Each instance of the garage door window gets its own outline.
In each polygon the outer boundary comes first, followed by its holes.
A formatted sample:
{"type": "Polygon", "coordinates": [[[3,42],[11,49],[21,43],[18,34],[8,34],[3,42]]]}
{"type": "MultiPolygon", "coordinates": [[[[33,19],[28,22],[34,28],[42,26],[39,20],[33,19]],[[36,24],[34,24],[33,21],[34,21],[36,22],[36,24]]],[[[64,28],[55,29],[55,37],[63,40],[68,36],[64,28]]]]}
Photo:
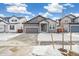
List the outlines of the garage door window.
{"type": "Polygon", "coordinates": [[[14,25],[10,25],[10,30],[14,30],[15,29],[14,25]]]}

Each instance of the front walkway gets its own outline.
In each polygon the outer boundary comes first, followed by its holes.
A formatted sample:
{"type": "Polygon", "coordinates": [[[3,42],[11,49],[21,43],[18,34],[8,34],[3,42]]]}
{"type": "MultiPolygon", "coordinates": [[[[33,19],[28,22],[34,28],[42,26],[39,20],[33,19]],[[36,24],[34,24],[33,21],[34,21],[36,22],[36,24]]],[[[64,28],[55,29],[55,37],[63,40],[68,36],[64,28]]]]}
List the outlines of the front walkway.
{"type": "Polygon", "coordinates": [[[51,34],[52,33],[39,33],[38,36],[38,41],[52,41],[51,34]]]}
{"type": "Polygon", "coordinates": [[[37,38],[38,42],[38,45],[41,45],[43,43],[45,45],[49,44],[49,42],[52,42],[51,33],[39,33],[38,36],[38,40],[37,38]]]}

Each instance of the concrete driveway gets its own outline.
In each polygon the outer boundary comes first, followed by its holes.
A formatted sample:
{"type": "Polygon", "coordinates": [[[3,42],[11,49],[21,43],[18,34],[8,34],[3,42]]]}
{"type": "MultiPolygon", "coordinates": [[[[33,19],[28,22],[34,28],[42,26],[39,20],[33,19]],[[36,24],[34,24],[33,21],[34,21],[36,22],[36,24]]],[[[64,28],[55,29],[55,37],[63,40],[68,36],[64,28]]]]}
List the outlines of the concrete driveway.
{"type": "Polygon", "coordinates": [[[12,38],[22,34],[23,33],[0,33],[0,40],[3,41],[8,40],[12,38]]]}

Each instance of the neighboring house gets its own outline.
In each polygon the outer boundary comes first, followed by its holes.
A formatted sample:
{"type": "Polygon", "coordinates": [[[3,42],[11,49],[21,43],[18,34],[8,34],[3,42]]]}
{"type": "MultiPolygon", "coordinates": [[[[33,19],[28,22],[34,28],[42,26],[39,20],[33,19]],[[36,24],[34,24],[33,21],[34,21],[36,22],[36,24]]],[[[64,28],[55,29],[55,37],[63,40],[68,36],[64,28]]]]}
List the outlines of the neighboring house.
{"type": "Polygon", "coordinates": [[[7,22],[5,20],[4,21],[2,17],[0,17],[0,32],[6,32],[6,28],[7,30],[6,26],[7,28],[7,22]]]}
{"type": "Polygon", "coordinates": [[[40,32],[56,32],[57,22],[51,19],[43,17],[44,16],[39,15],[35,17],[28,21],[24,24],[24,32],[30,33],[34,33],[33,32],[35,33],[40,32]]]}
{"type": "Polygon", "coordinates": [[[70,23],[74,23],[74,19],[76,18],[74,15],[70,14],[68,15],[67,15],[59,20],[59,24],[61,29],[63,27],[65,32],[69,32],[71,30],[69,29],[70,27],[69,28],[70,23]]]}
{"type": "Polygon", "coordinates": [[[75,18],[73,23],[69,23],[71,32],[79,32],[79,17],[77,17],[75,18]]]}
{"type": "Polygon", "coordinates": [[[19,17],[14,16],[10,17],[6,17],[0,18],[0,32],[17,32],[19,28],[20,29],[24,29],[23,28],[22,20],[23,21],[27,19],[23,17],[19,17]]]}

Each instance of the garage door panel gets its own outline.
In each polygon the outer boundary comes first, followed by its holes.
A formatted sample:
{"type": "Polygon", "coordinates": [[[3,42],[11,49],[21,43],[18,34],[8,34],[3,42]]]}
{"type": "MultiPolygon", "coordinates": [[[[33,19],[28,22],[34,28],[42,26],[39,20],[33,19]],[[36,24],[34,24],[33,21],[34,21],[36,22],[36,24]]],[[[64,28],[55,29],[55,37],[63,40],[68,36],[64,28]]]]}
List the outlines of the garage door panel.
{"type": "Polygon", "coordinates": [[[38,32],[38,28],[26,28],[26,33],[37,33],[38,32]]]}
{"type": "Polygon", "coordinates": [[[71,26],[71,32],[79,32],[79,26],[71,26]]]}

